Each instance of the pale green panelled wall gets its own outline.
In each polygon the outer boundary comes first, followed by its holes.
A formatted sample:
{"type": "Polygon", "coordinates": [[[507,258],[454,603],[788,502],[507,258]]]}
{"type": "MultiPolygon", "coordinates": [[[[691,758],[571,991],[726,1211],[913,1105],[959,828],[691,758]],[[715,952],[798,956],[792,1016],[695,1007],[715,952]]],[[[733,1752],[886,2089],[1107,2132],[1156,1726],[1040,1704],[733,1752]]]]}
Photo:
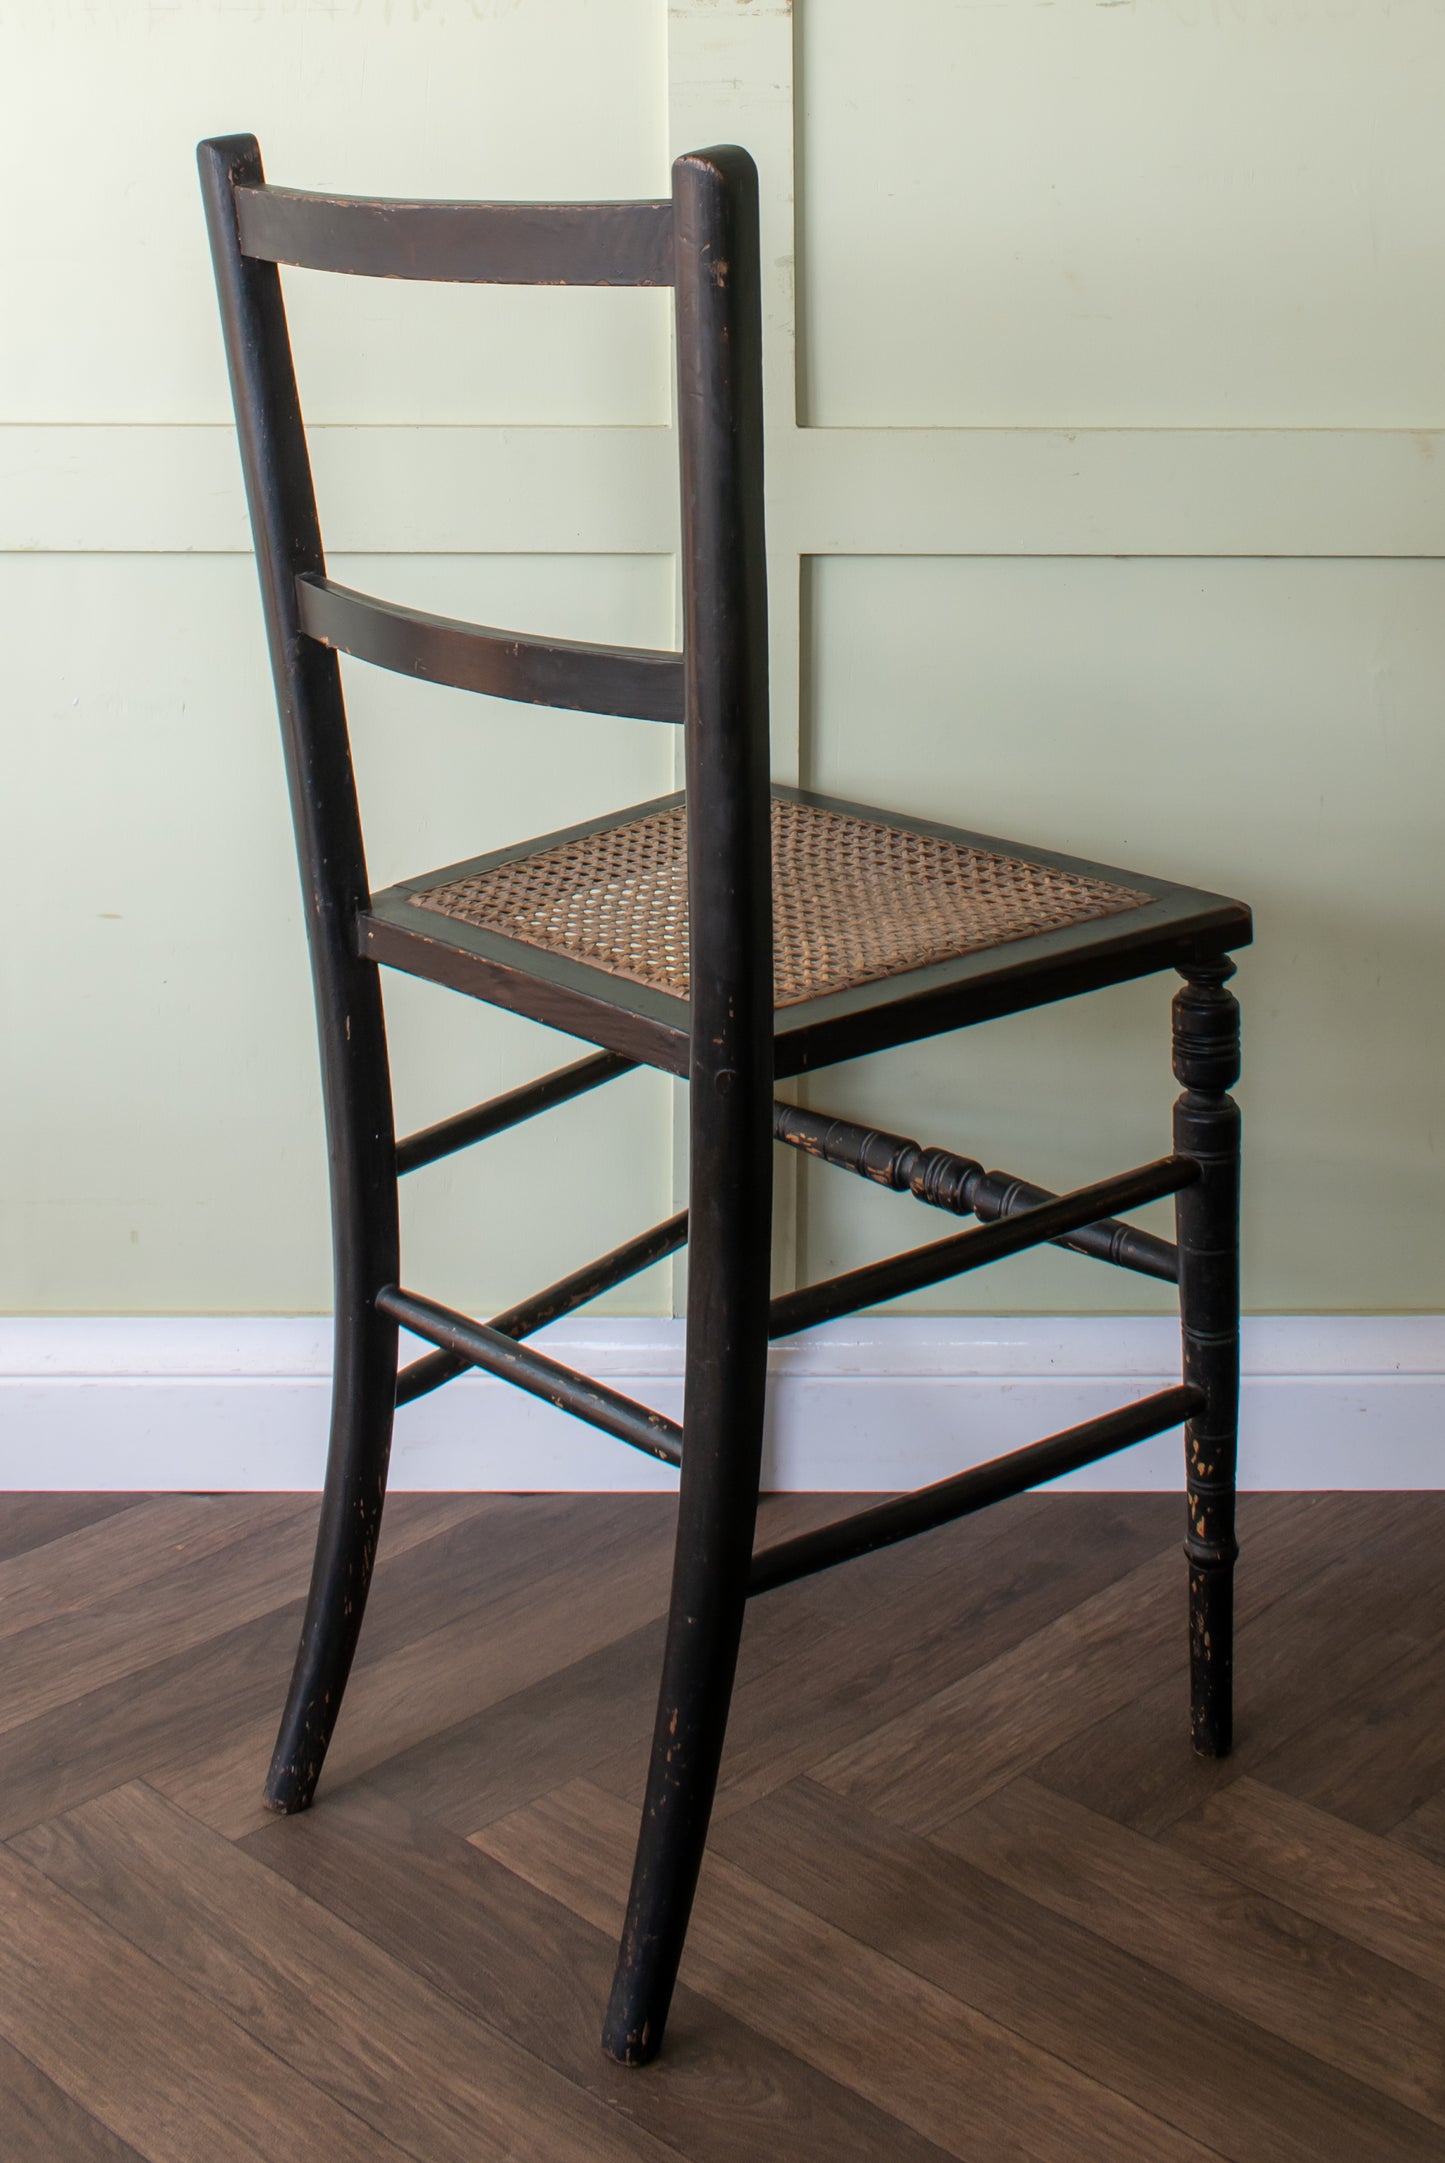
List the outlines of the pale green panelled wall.
{"type": "Polygon", "coordinates": [[[1391,429],[1445,420],[1445,281],[1440,280],[1442,149],[1438,121],[1445,15],[1438,0],[918,0],[883,10],[856,0],[802,0],[803,414],[817,426],[1391,429]]]}
{"type": "MultiPolygon", "coordinates": [[[[942,497],[959,476],[886,451],[930,431],[997,431],[996,444],[1047,443],[1055,472],[1019,514],[993,501],[978,509],[968,554],[819,555],[806,563],[804,770],[817,785],[1245,895],[1256,907],[1257,947],[1240,963],[1246,1050],[1245,1298],[1253,1308],[1337,1311],[1435,1309],[1445,1302],[1445,466],[1445,138],[1438,124],[1445,12],[1434,0],[1152,0],[1146,5],[863,6],[804,3],[799,15],[799,411],[819,436],[869,431],[874,499],[892,526],[891,487],[942,497]],[[1119,463],[1091,544],[1072,505],[1102,444],[1119,463]],[[1346,431],[1358,460],[1344,486],[1335,469],[1346,431]]],[[[902,1127],[1055,1185],[1148,1155],[1167,1133],[1167,986],[1158,981],[894,1057],[888,1088],[902,1127]]],[[[847,1266],[912,1236],[905,1203],[878,1205],[809,1167],[800,1248],[809,1275],[847,1266]]],[[[1008,1263],[968,1290],[999,1313],[1149,1301],[1149,1291],[1052,1253],[1008,1263]]],[[[863,1108],[878,1080],[857,1069],[813,1088],[817,1101],[863,1108]]],[[[911,1304],[946,1313],[957,1296],[945,1286],[911,1304]]]]}
{"type": "MultiPolygon", "coordinates": [[[[1257,1304],[1311,1311],[1432,1308],[1445,1293],[1441,1080],[1445,1067],[1445,854],[1441,836],[1442,688],[1445,684],[1445,566],[1431,563],[1224,560],[831,558],[815,566],[811,644],[817,728],[809,768],[826,790],[930,805],[935,816],[1248,896],[1256,910],[1257,944],[1239,963],[1246,1028],[1247,1279],[1257,1304]]],[[[1078,1184],[1168,1146],[1170,979],[1156,979],[890,1057],[889,1099],[906,1131],[930,1138],[964,1130],[976,1155],[1054,1186],[1078,1184]]],[[[1001,1265],[988,1289],[996,1312],[1067,1311],[1119,1295],[1116,1278],[1055,1253],[1001,1265]]],[[[910,1237],[900,1202],[882,1230],[834,1180],[808,1182],[805,1251],[810,1273],[849,1265],[880,1239],[910,1237]]],[[[879,1080],[860,1065],[814,1091],[821,1102],[864,1106],[879,1080]]]]}
{"type": "MultiPolygon", "coordinates": [[[[328,1305],[323,1148],[295,873],[191,159],[198,134],[253,127],[276,178],[386,193],[656,194],[675,149],[734,136],[759,156],[765,209],[776,766],[820,787],[1240,892],[1257,905],[1260,945],[1245,960],[1251,1307],[1352,1312],[1445,1306],[1440,1075],[1445,1062],[1445,232],[1444,9],[1420,0],[1159,0],[1159,5],[739,0],[254,0],[254,5],[0,4],[0,115],[16,218],[0,237],[9,310],[0,350],[0,606],[6,713],[5,882],[25,929],[4,942],[2,1308],[18,1312],[288,1312],[328,1305]]],[[[441,293],[293,277],[293,324],[338,575],[446,612],[650,644],[675,636],[667,322],[664,296],[441,293]]],[[[1168,1131],[1167,984],[1155,982],[815,1080],[811,1095],[1054,1184],[1154,1155],[1168,1131]]],[[[658,731],[492,705],[347,669],[377,882],[671,786],[671,743],[658,731]]],[[[666,1212],[678,1183],[671,1084],[643,1075],[410,1184],[409,1272],[443,1297],[487,1310],[666,1212]]],[[[406,982],[390,1000],[402,1122],[422,1122],[568,1055],[563,1039],[406,982]]],[[[808,1274],[929,1234],[909,1206],[813,1169],[782,1197],[808,1274]]],[[[1018,1312],[1149,1305],[1150,1288],[1050,1253],[921,1302],[1018,1312]]],[[[612,1300],[615,1310],[665,1311],[665,1268],[612,1300]]]]}
{"type": "MultiPolygon", "coordinates": [[[[299,897],[254,571],[245,554],[229,404],[193,158],[201,134],[253,130],[277,179],[387,194],[656,194],[667,187],[666,24],[656,0],[547,0],[545,5],[298,4],[63,4],[0,8],[8,196],[26,215],[8,220],[2,406],[11,490],[0,579],[7,719],[6,884],[29,929],[5,956],[3,1309],[56,1312],[314,1311],[330,1304],[324,1147],[299,897]],[[49,460],[59,501],[35,501],[27,476],[49,460]],[[27,514],[50,546],[25,553],[27,514]]],[[[651,645],[674,643],[674,569],[666,523],[656,552],[590,553],[586,460],[569,512],[566,450],[554,457],[548,552],[511,555],[505,506],[441,534],[442,553],[382,554],[393,532],[417,549],[428,490],[477,487],[455,445],[470,428],[669,428],[670,354],[666,296],[444,291],[294,274],[287,283],[307,414],[322,425],[321,506],[340,578],[448,613],[651,645]]],[[[371,869],[377,883],[673,786],[665,732],[481,702],[347,665],[371,869]]],[[[418,1174],[405,1191],[410,1267],[439,1294],[490,1309],[667,1214],[672,1181],[669,1083],[640,1075],[518,1140],[418,1174]]],[[[572,1041],[408,982],[391,999],[399,1119],[418,1125],[575,1055],[572,1041]]],[[[632,1289],[633,1305],[665,1311],[671,1284],[658,1270],[632,1289]]]]}
{"type": "MultiPolygon", "coordinates": [[[[10,556],[2,570],[25,661],[14,689],[20,775],[6,853],[34,938],[8,956],[6,1303],[48,1311],[314,1311],[329,1304],[325,1153],[298,886],[252,564],[238,554],[187,556],[10,556]]],[[[661,733],[573,716],[529,716],[435,687],[414,687],[357,666],[347,679],[375,880],[462,857],[672,786],[661,733]]],[[[550,1117],[546,1152],[525,1137],[416,1174],[404,1192],[414,1270],[453,1297],[500,1305],[668,1213],[668,1084],[645,1075],[550,1117]]],[[[333,556],[335,575],[458,615],[555,625],[572,636],[670,642],[673,573],[666,557],[484,559],[333,556]]],[[[416,983],[396,983],[390,1005],[399,1119],[417,1126],[575,1055],[571,1041],[416,983]]]]}

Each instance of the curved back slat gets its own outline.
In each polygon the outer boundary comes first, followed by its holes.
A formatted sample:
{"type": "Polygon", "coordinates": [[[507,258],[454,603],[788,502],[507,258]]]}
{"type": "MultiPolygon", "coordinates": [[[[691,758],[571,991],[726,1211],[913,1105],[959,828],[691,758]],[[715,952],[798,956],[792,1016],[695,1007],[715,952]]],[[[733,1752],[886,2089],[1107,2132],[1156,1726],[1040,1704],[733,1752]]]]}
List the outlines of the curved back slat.
{"type": "Polygon", "coordinates": [[[233,191],[242,254],[253,259],[339,273],[443,282],[652,287],[673,284],[672,202],[618,202],[594,204],[433,202],[339,197],[263,185],[241,186],[233,191]]]}
{"type": "Polygon", "coordinates": [[[313,574],[295,579],[300,629],[320,644],[392,670],[439,684],[533,704],[671,723],[684,721],[683,659],[679,653],[544,639],[432,615],[370,597],[313,574]]]}

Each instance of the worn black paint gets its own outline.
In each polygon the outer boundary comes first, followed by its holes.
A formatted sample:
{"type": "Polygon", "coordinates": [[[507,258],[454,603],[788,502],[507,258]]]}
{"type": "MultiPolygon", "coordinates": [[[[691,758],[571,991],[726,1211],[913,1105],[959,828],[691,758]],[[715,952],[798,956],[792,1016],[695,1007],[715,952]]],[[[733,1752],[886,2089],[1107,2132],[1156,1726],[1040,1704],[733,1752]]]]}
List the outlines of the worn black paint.
{"type": "MultiPolygon", "coordinates": [[[[602,1293],[680,1249],[687,1242],[687,1214],[684,1210],[493,1318],[490,1327],[505,1336],[520,1340],[584,1305],[602,1293]]],[[[414,1360],[398,1376],[396,1400],[398,1406],[415,1400],[470,1368],[475,1363],[462,1353],[437,1351],[414,1360]]]]}
{"type": "Polygon", "coordinates": [[[376,1289],[397,1274],[398,1234],[394,1131],[384,1019],[378,975],[356,952],[355,923],[369,892],[336,656],[302,635],[296,614],[295,581],[301,572],[324,576],[325,566],[277,268],[241,255],[232,190],[263,181],[255,139],[238,137],[201,145],[199,159],[279,713],[306,908],[318,1026],[330,1161],[335,1293],[335,1351],[330,1446],[316,1555],[297,1661],[265,1790],[271,1807],[292,1812],[309,1804],[330,1738],[360,1632],[381,1518],[389,1456],[397,1355],[397,1327],[374,1306],[376,1289]]]}
{"type": "MultiPolygon", "coordinates": [[[[251,137],[202,144],[200,162],[306,897],[331,1160],[336,1292],[332,1435],[315,1570],[266,1799],[286,1811],[311,1801],[358,1638],[384,1497],[392,1408],[478,1364],[674,1463],[682,1455],[680,1512],[667,1646],[638,1855],[603,2041],[614,2057],[640,2065],[660,2048],[707,1831],[747,1596],[972,1510],[1188,1418],[1190,1604],[1195,1745],[1215,1755],[1229,1748],[1235,1425],[1238,1383],[1236,1015],[1225,952],[1250,938],[1248,910],[1220,896],[1124,874],[1151,899],[1138,909],[773,1012],[757,178],[745,152],[723,148],[679,159],[669,205],[383,204],[268,189],[251,137]],[[685,642],[678,656],[516,637],[357,597],[327,581],[276,265],[284,261],[372,276],[676,286],[685,642]],[[693,997],[688,1001],[415,909],[410,896],[442,873],[369,895],[335,648],[422,676],[516,697],[685,719],[693,997]],[[1180,1284],[1185,1384],[753,1559],[768,1340],[1047,1240],[1180,1284]],[[1175,1156],[1062,1197],[896,1135],[772,1104],[773,1080],[1170,967],[1187,978],[1175,1004],[1175,1156]],[[691,1207],[483,1324],[399,1288],[397,1178],[611,1078],[639,1060],[690,1078],[691,1207]],[[455,987],[603,1046],[596,1055],[395,1143],[378,962],[455,987]],[[780,1139],[980,1223],[974,1230],[768,1303],[773,1119],[780,1139]],[[691,1238],[684,1430],[518,1341],[691,1238]],[[1178,1248],[1110,1221],[1110,1211],[1176,1193],[1178,1248]],[[399,1322],[438,1346],[397,1376],[399,1322]]],[[[1115,880],[1112,868],[1027,853],[1115,880]]]]}
{"type": "Polygon", "coordinates": [[[304,575],[297,580],[298,617],[306,633],[332,649],[420,680],[501,698],[564,709],[674,723],[683,720],[682,656],[668,651],[614,647],[518,633],[435,615],[363,594],[330,581],[304,575]]]}
{"type": "Polygon", "coordinates": [[[667,286],[672,283],[672,202],[601,204],[425,202],[340,197],[262,185],[258,163],[255,180],[236,189],[236,215],[244,254],[254,258],[344,274],[465,283],[667,286]]]}
{"type": "Polygon", "coordinates": [[[770,1335],[780,1338],[960,1275],[1097,1222],[1115,1210],[1135,1207],[1179,1190],[1199,1177],[1191,1158],[1178,1154],[1029,1207],[1001,1219],[785,1294],[771,1303],[770,1335]]]}
{"type": "Polygon", "coordinates": [[[397,1169],[400,1175],[417,1170],[570,1100],[633,1068],[635,1063],[610,1053],[598,1053],[544,1076],[398,1141],[396,1149],[397,1169]]]}
{"type": "Polygon", "coordinates": [[[1234,964],[1224,959],[1190,969],[1173,1005],[1173,1072],[1183,1088],[1174,1112],[1175,1147],[1198,1163],[1201,1178],[1175,1198],[1184,1379],[1202,1393],[1204,1403],[1186,1426],[1191,1714],[1193,1745],[1202,1756],[1227,1756],[1232,1744],[1233,1596],[1239,1376],[1239,1234],[1240,1114],[1229,1092],[1240,1073],[1239,1009],[1227,986],[1234,964]]]}
{"type": "Polygon", "coordinates": [[[676,1423],[587,1376],[530,1349],[490,1325],[478,1323],[463,1314],[394,1286],[383,1287],[376,1295],[376,1306],[401,1326],[439,1348],[569,1412],[634,1447],[676,1467],[680,1463],[682,1431],[676,1423]]]}
{"type": "Polygon", "coordinates": [[[756,171],[745,151],[718,148],[679,160],[674,168],[679,427],[681,472],[691,979],[689,1275],[682,1484],[669,1627],[642,1825],[616,1976],[604,2026],[604,2048],[624,2063],[645,2063],[660,2048],[707,1833],[744,1614],[761,1463],[771,1234],[772,950],[760,291],[756,171]]]}
{"type": "Polygon", "coordinates": [[[1203,1400],[1197,1388],[1174,1387],[949,1478],[772,1547],[753,1559],[749,1593],[761,1593],[941,1526],[1005,1498],[1098,1461],[1175,1426],[1200,1407],[1203,1400]]]}
{"type": "MultiPolygon", "coordinates": [[[[916,1199],[947,1212],[992,1221],[1061,1199],[1057,1193],[998,1171],[988,1172],[977,1161],[937,1147],[926,1147],[905,1136],[777,1101],[773,1113],[774,1139],[826,1163],[847,1170],[891,1190],[911,1193],[916,1199]]],[[[1173,1282],[1178,1274],[1174,1244],[1107,1217],[1071,1233],[1059,1235],[1052,1243],[1138,1273],[1173,1282]]]]}
{"type": "MultiPolygon", "coordinates": [[[[1152,898],[1137,909],[984,950],[781,1008],[774,1015],[774,1068],[778,1080],[1185,964],[1202,953],[1249,943],[1250,914],[1239,902],[1109,866],[929,821],[909,815],[908,827],[995,854],[1027,853],[1031,860],[1142,891],[1152,898]]],[[[673,808],[684,799],[676,792],[406,879],[373,896],[360,933],[372,958],[548,1023],[683,1077],[689,1072],[691,1031],[688,1001],[658,986],[625,980],[573,955],[552,952],[412,906],[415,893],[487,871],[525,855],[673,808]]],[[[899,823],[896,811],[775,784],[773,796],[884,823],[899,823]]]]}

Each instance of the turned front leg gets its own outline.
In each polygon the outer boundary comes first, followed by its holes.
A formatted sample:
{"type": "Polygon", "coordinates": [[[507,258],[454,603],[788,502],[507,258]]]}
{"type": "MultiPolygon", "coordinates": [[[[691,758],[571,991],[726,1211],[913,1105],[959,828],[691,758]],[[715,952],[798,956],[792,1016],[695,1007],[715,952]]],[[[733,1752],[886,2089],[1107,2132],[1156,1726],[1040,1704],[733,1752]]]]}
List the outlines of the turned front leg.
{"type": "Polygon", "coordinates": [[[1174,1150],[1197,1161],[1201,1178],[1175,1197],[1184,1381],[1202,1392],[1203,1406],[1186,1427],[1191,1698],[1191,1732],[1195,1750],[1206,1756],[1227,1756],[1232,1739],[1233,1596],[1239,1368],[1239,1211],[1240,1115],[1229,1091],[1240,1075],[1239,1005],[1226,986],[1234,965],[1224,958],[1181,970],[1186,980],[1173,1002],[1173,1070],[1183,1089],[1174,1109],[1174,1150]]]}

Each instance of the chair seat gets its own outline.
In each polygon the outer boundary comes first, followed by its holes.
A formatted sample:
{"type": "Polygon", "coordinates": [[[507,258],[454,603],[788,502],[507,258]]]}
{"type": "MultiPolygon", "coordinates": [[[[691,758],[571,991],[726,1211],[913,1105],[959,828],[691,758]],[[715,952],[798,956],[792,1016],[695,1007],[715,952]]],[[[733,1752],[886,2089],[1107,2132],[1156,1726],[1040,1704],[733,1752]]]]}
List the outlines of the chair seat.
{"type": "MultiPolygon", "coordinates": [[[[1114,973],[1133,975],[1169,962],[1142,958],[1153,938],[1198,936],[1221,911],[1219,946],[1245,943],[1249,916],[1237,903],[1097,865],[806,792],[778,788],[772,802],[774,993],[782,1039],[800,1035],[794,1024],[877,1010],[880,990],[906,980],[912,997],[981,979],[977,963],[1004,950],[1004,974],[1107,949],[1142,963],[1114,973]]],[[[675,795],[406,882],[374,898],[363,945],[377,958],[491,997],[520,992],[519,973],[543,989],[531,999],[503,995],[501,1002],[552,1020],[541,1008],[569,991],[622,1015],[658,1020],[672,1043],[669,1057],[644,1049],[640,1056],[680,1069],[677,1041],[686,1037],[689,982],[685,801],[675,795]],[[500,964],[507,970],[507,985],[483,982],[500,964]]],[[[631,1048],[594,1018],[589,1034],[620,1049],[631,1048]]],[[[780,1060],[780,1072],[819,1060],[780,1060]]]]}

